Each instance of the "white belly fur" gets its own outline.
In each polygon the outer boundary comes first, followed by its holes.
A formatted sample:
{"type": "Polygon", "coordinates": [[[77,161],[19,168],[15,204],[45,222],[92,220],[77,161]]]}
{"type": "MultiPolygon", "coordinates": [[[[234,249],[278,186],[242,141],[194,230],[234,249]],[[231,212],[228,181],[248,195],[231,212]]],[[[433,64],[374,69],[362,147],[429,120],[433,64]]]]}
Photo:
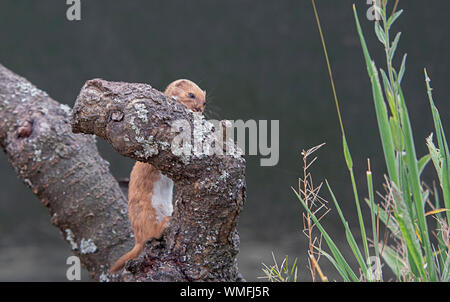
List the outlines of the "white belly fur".
{"type": "Polygon", "coordinates": [[[159,173],[160,179],[154,184],[152,198],[152,205],[155,210],[157,219],[160,222],[164,217],[172,215],[173,209],[172,198],[173,200],[173,181],[169,178],[164,175],[160,172],[159,173]]]}

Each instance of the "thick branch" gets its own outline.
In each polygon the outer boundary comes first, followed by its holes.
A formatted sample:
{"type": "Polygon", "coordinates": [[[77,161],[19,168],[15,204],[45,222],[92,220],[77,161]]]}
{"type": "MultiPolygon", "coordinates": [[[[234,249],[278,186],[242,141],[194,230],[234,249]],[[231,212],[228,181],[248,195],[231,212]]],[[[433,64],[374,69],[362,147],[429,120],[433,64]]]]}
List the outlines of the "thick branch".
{"type": "Polygon", "coordinates": [[[73,134],[69,121],[71,110],[68,106],[60,104],[53,100],[44,92],[38,89],[26,80],[0,65],[0,144],[19,177],[37,196],[49,210],[52,222],[60,229],[65,239],[87,269],[94,280],[106,280],[108,267],[124,252],[133,245],[132,233],[128,222],[126,200],[117,182],[109,172],[108,165],[98,154],[94,137],[86,135],[73,134]]]}
{"type": "Polygon", "coordinates": [[[154,241],[147,246],[145,256],[130,264],[128,268],[137,280],[176,280],[180,281],[211,280],[236,281],[241,279],[236,266],[239,238],[236,231],[237,220],[245,198],[245,161],[233,144],[228,146],[231,156],[218,153],[208,155],[204,152],[181,154],[173,151],[174,141],[184,129],[174,129],[174,125],[182,121],[194,130],[189,137],[195,141],[204,143],[215,137],[216,145],[219,140],[214,136],[212,124],[150,86],[151,85],[112,82],[97,79],[86,82],[79,95],[73,110],[72,123],[73,131],[97,135],[107,140],[118,153],[153,165],[175,181],[176,191],[174,211],[170,226],[161,241],[154,241]]]}
{"type": "Polygon", "coordinates": [[[183,119],[193,126],[196,118],[202,126],[193,134],[203,142],[210,133],[211,125],[149,86],[141,84],[112,83],[99,80],[88,81],[81,91],[73,115],[72,124],[73,130],[98,135],[108,140],[120,154],[151,163],[176,181],[176,203],[172,221],[162,240],[150,242],[143,256],[127,265],[129,272],[118,276],[106,275],[107,268],[125,251],[132,246],[132,233],[128,222],[126,200],[117,182],[108,171],[107,163],[99,156],[93,136],[72,134],[69,120],[71,111],[69,107],[59,104],[27,81],[0,65],[0,144],[7,155],[18,176],[48,208],[52,219],[94,280],[176,280],[180,281],[211,280],[242,280],[236,266],[239,239],[235,228],[238,216],[245,198],[245,162],[237,151],[232,156],[218,155],[206,156],[201,154],[183,155],[174,155],[169,146],[177,134],[169,131],[173,121],[183,119]]]}

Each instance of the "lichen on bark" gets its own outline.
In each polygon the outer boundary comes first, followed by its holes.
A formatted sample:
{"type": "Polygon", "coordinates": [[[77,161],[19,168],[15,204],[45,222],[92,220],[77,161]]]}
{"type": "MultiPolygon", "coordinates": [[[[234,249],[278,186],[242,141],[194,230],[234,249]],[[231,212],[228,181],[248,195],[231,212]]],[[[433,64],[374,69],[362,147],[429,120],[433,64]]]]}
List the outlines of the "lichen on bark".
{"type": "MultiPolygon", "coordinates": [[[[19,179],[32,190],[49,210],[51,222],[61,230],[62,235],[95,281],[239,281],[243,280],[237,268],[236,259],[239,248],[239,238],[236,228],[238,217],[245,200],[245,161],[238,151],[231,155],[183,156],[172,154],[170,145],[176,133],[170,131],[171,122],[182,119],[193,125],[195,117],[191,111],[146,84],[111,82],[98,79],[87,81],[81,90],[73,110],[57,102],[23,78],[0,65],[0,145],[5,152],[19,179]],[[118,183],[109,171],[108,164],[98,153],[93,134],[107,140],[118,153],[136,160],[151,163],[174,181],[176,188],[174,211],[170,225],[159,240],[150,240],[139,258],[128,262],[126,271],[119,275],[107,275],[108,268],[119,256],[132,247],[133,237],[127,215],[126,186],[124,182],[118,183]]],[[[209,127],[204,127],[198,134],[202,140],[208,135],[209,127]]]]}

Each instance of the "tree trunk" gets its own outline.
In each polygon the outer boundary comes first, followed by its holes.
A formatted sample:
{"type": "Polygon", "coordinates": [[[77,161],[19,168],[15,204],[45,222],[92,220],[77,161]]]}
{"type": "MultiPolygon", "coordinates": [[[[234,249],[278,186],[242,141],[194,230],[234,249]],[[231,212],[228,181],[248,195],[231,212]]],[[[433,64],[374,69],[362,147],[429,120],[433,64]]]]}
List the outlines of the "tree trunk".
{"type": "Polygon", "coordinates": [[[94,280],[107,281],[242,281],[236,265],[239,241],[236,229],[237,220],[245,199],[245,161],[234,143],[227,142],[222,146],[232,151],[230,155],[195,153],[188,155],[172,152],[172,141],[179,133],[172,130],[174,123],[181,120],[188,123],[194,129],[192,137],[201,142],[214,139],[219,143],[210,123],[148,85],[90,80],[82,88],[72,112],[68,106],[59,104],[27,81],[0,65],[0,142],[18,176],[39,198],[49,209],[52,221],[62,232],[64,237],[94,280]],[[125,273],[111,276],[107,274],[109,267],[126,251],[133,246],[132,230],[129,225],[126,199],[118,183],[109,172],[107,163],[99,156],[93,136],[84,134],[94,134],[108,141],[119,154],[144,162],[151,163],[174,181],[176,194],[173,215],[169,226],[160,240],[150,240],[140,258],[128,262],[125,273]]]}

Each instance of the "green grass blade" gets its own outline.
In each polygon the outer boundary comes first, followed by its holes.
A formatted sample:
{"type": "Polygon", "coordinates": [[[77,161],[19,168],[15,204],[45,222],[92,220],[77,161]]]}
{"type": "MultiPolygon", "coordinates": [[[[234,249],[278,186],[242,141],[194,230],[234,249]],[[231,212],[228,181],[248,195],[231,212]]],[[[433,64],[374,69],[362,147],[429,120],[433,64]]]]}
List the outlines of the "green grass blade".
{"type": "Polygon", "coordinates": [[[431,280],[437,281],[437,277],[435,267],[433,264],[433,254],[429,237],[428,228],[425,215],[424,204],[422,197],[418,166],[411,125],[402,91],[399,86],[400,105],[400,114],[402,125],[404,141],[405,141],[405,146],[408,175],[411,182],[413,197],[415,211],[417,216],[415,217],[418,221],[419,225],[419,233],[421,237],[423,248],[424,246],[427,262],[427,267],[431,280]]]}
{"type": "Polygon", "coordinates": [[[350,282],[353,280],[350,280],[347,273],[335,260],[331,255],[319,248],[316,248],[317,250],[329,260],[338,272],[345,282],[350,282]]]}
{"type": "Polygon", "coordinates": [[[357,211],[358,218],[360,226],[361,235],[363,243],[365,254],[367,260],[369,256],[368,243],[364,223],[359,200],[359,195],[357,189],[356,183],[353,170],[353,163],[352,159],[347,143],[346,138],[344,133],[342,137],[343,140],[344,154],[351,179],[352,185],[357,211]]]}
{"type": "Polygon", "coordinates": [[[442,186],[442,162],[443,160],[442,155],[439,149],[434,145],[433,140],[433,134],[430,134],[430,136],[426,138],[426,144],[429,151],[429,155],[432,161],[438,176],[439,182],[442,186]]]}
{"type": "Polygon", "coordinates": [[[352,159],[348,146],[345,135],[344,133],[342,136],[343,145],[344,155],[346,163],[348,170],[352,170],[353,168],[353,163],[352,159]]]}
{"type": "Polygon", "coordinates": [[[402,271],[407,265],[403,260],[401,256],[391,248],[385,244],[383,254],[382,256],[386,263],[396,276],[398,280],[401,280],[402,275],[402,271]]]}
{"type": "Polygon", "coordinates": [[[366,198],[365,201],[369,207],[373,207],[378,214],[379,219],[383,222],[383,224],[387,226],[391,232],[393,236],[394,236],[399,239],[400,239],[399,234],[399,228],[395,218],[393,215],[389,215],[384,209],[380,208],[377,209],[376,205],[366,198]]]}
{"type": "MultiPolygon", "coordinates": [[[[426,69],[425,70],[426,86],[433,118],[440,153],[441,153],[442,166],[441,170],[437,169],[437,173],[441,176],[441,185],[443,193],[444,204],[446,208],[450,209],[450,191],[449,164],[450,156],[448,146],[439,113],[434,103],[432,93],[430,82],[426,69]]],[[[447,213],[447,221],[450,222],[450,213],[447,213]]]]}
{"type": "Polygon", "coordinates": [[[354,282],[358,281],[358,277],[354,273],[351,268],[346,261],[339,249],[320,223],[316,216],[312,212],[308,207],[300,195],[293,189],[294,192],[298,199],[301,203],[304,208],[308,213],[316,226],[321,233],[327,244],[336,262],[342,269],[342,270],[347,272],[350,277],[354,282]]]}
{"type": "Polygon", "coordinates": [[[421,175],[424,169],[429,162],[431,158],[432,157],[428,154],[424,156],[418,161],[418,165],[419,175],[421,175]]]}
{"type": "Polygon", "coordinates": [[[353,5],[353,9],[358,33],[360,38],[361,44],[369,75],[372,85],[372,89],[378,125],[387,167],[390,179],[395,183],[398,184],[398,175],[396,167],[395,152],[393,140],[386,107],[376,67],[370,56],[360,24],[355,5],[353,5]]]}
{"type": "Polygon", "coordinates": [[[392,25],[400,16],[403,12],[403,10],[400,10],[396,12],[388,19],[387,24],[388,30],[392,25]]]}
{"type": "Polygon", "coordinates": [[[358,247],[355,239],[350,229],[337,200],[327,180],[326,179],[326,184],[331,196],[340,217],[341,221],[344,226],[346,234],[347,241],[352,250],[352,251],[362,270],[367,279],[370,280],[371,276],[369,276],[367,267],[366,262],[363,257],[358,247]]]}
{"type": "Polygon", "coordinates": [[[446,261],[443,268],[442,273],[442,279],[441,281],[445,282],[449,282],[450,280],[450,255],[447,255],[446,261]]]}
{"type": "Polygon", "coordinates": [[[408,211],[407,206],[403,199],[402,194],[394,184],[392,184],[392,189],[397,205],[394,214],[399,226],[402,236],[406,243],[408,250],[410,260],[410,264],[413,269],[414,265],[417,269],[417,272],[424,281],[428,280],[426,272],[424,266],[423,258],[419,242],[416,234],[416,230],[414,224],[408,211]]]}
{"type": "Polygon", "coordinates": [[[330,62],[324,37],[320,22],[319,16],[317,10],[314,0],[312,0],[312,3],[317,25],[320,35],[324,53],[327,64],[333,94],[340,124],[343,141],[344,154],[348,169],[349,169],[351,177],[353,190],[355,198],[355,201],[357,208],[361,232],[365,252],[367,258],[369,253],[368,249],[368,245],[366,236],[364,224],[360,207],[359,198],[353,172],[353,164],[347,143],[341,115],[339,107],[339,104],[335,87],[330,62]]]}
{"type": "Polygon", "coordinates": [[[402,61],[401,67],[398,75],[398,85],[400,85],[402,81],[405,71],[406,60],[407,58],[407,54],[404,54],[402,61]]]}
{"type": "Polygon", "coordinates": [[[370,165],[369,163],[369,168],[366,174],[367,178],[368,189],[368,193],[369,199],[368,199],[371,216],[372,232],[374,246],[376,259],[380,259],[380,253],[378,245],[378,237],[376,223],[376,210],[374,198],[374,191],[373,186],[372,173],[370,170],[370,165]]]}

